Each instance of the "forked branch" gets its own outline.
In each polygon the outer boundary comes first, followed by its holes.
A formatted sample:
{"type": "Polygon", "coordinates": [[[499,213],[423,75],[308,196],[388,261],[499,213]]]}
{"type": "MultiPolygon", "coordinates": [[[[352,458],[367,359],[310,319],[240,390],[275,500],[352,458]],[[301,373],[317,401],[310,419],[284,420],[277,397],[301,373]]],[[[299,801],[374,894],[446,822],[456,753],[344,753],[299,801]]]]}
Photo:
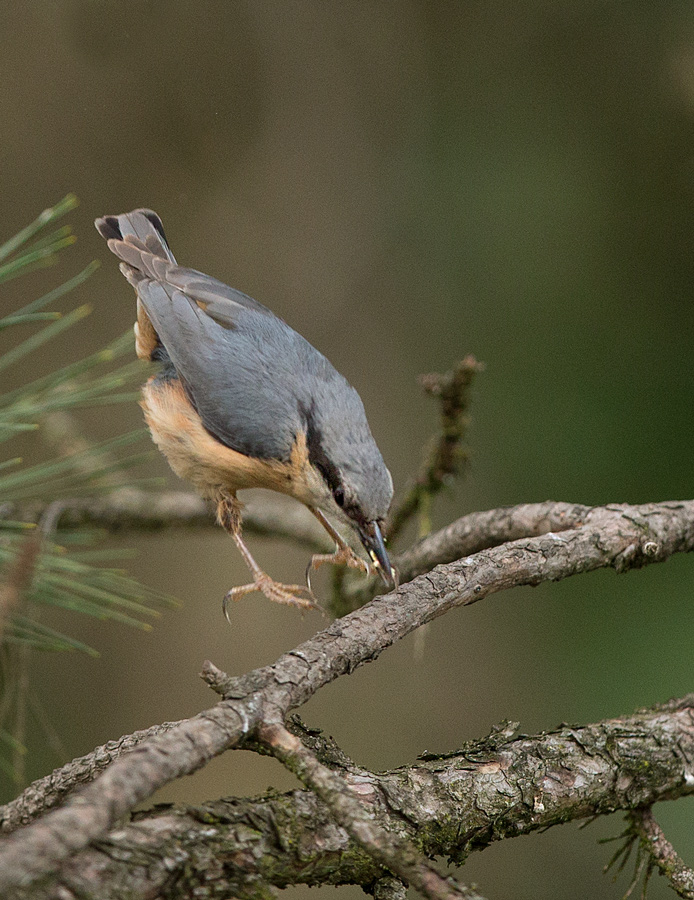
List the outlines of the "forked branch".
{"type": "Polygon", "coordinates": [[[484,900],[476,892],[441,876],[431,864],[421,855],[407,838],[397,834],[390,820],[384,828],[367,804],[368,793],[360,792],[357,785],[351,786],[334,771],[320,762],[310,749],[280,723],[263,725],[259,730],[258,737],[274,756],[279,760],[325,803],[335,819],[362,848],[379,864],[419,891],[429,900],[484,900]]]}
{"type": "MultiPolygon", "coordinates": [[[[0,845],[0,896],[59,870],[62,864],[96,840],[102,840],[120,819],[164,784],[193,771],[226,749],[242,746],[268,724],[281,722],[327,683],[376,658],[382,651],[421,625],[457,607],[471,604],[489,595],[519,585],[537,584],[604,567],[612,567],[619,571],[666,559],[673,553],[694,550],[694,500],[671,503],[582,508],[573,525],[565,530],[517,540],[487,549],[435,569],[334,623],[269,666],[237,678],[217,677],[216,684],[224,699],[212,708],[140,744],[114,761],[97,779],[63,805],[5,839],[0,845]]],[[[653,802],[647,793],[634,792],[625,799],[626,806],[653,802]]],[[[542,517],[565,514],[568,506],[561,504],[553,511],[550,504],[543,506],[542,517]]],[[[682,761],[677,757],[680,793],[688,789],[682,761]]],[[[544,803],[542,799],[535,813],[541,817],[544,803]]],[[[585,815],[595,814],[595,805],[588,806],[585,815]]]]}

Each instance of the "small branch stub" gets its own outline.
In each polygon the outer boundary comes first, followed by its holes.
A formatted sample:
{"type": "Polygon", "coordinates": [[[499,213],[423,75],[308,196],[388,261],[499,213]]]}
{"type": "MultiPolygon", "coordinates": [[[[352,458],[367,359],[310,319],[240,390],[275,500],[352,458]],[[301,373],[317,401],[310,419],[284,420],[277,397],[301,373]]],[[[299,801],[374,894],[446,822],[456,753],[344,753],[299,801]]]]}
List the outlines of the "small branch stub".
{"type": "MultiPolygon", "coordinates": [[[[640,841],[639,851],[644,858],[641,862],[637,857],[636,871],[640,874],[645,862],[646,868],[643,893],[644,897],[651,871],[655,867],[667,878],[676,894],[685,900],[694,900],[694,871],[684,863],[664,834],[654,817],[650,807],[642,807],[630,812],[627,817],[630,823],[632,836],[640,841]]],[[[635,880],[639,880],[636,873],[635,880]]]]}
{"type": "Polygon", "coordinates": [[[470,401],[470,389],[475,377],[485,367],[470,354],[457,364],[454,369],[444,374],[434,373],[421,376],[420,381],[426,393],[439,399],[441,420],[439,434],[434,438],[419,473],[401,501],[396,504],[390,515],[386,530],[390,542],[394,541],[412,517],[418,514],[423,515],[424,521],[420,523],[420,535],[429,532],[428,503],[452,478],[459,475],[467,459],[467,455],[462,446],[469,421],[466,414],[470,401]]]}

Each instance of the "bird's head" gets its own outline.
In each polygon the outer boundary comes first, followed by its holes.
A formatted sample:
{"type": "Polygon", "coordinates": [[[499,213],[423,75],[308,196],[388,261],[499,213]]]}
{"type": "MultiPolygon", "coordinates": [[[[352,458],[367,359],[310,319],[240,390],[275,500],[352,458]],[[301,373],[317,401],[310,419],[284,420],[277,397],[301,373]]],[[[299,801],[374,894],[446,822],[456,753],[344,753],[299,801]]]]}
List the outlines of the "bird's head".
{"type": "Polygon", "coordinates": [[[391,475],[371,434],[360,398],[351,387],[348,393],[340,392],[339,404],[323,405],[322,411],[316,404],[304,411],[308,459],[313,475],[314,495],[313,502],[328,514],[353,527],[357,532],[363,545],[385,584],[391,589],[395,584],[393,571],[385,546],[381,528],[392,501],[393,487],[391,475]],[[326,406],[331,410],[330,416],[324,414],[326,406]]]}

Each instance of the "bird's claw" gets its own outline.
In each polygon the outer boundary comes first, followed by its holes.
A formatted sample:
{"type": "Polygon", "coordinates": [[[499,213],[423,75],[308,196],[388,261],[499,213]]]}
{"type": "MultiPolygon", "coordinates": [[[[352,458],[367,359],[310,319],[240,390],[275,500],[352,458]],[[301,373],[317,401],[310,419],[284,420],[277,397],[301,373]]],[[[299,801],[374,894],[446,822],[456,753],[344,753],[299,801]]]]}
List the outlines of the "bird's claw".
{"type": "Polygon", "coordinates": [[[354,552],[350,546],[338,547],[333,553],[327,554],[314,554],[309,565],[309,569],[316,569],[327,563],[338,565],[345,565],[351,568],[359,569],[366,574],[372,574],[373,568],[370,563],[363,559],[354,552]]]}
{"type": "Polygon", "coordinates": [[[348,546],[340,547],[338,546],[334,552],[329,554],[314,554],[309,563],[306,572],[306,581],[310,592],[313,593],[311,581],[313,571],[327,563],[335,565],[345,565],[350,568],[358,569],[368,575],[374,574],[374,567],[369,563],[360,557],[348,546]]]}
{"type": "Polygon", "coordinates": [[[271,601],[294,606],[303,609],[320,609],[310,588],[302,585],[278,583],[264,573],[260,573],[254,582],[230,589],[225,596],[223,602],[223,612],[226,619],[231,624],[229,612],[229,604],[239,600],[248,593],[261,592],[271,601]]]}

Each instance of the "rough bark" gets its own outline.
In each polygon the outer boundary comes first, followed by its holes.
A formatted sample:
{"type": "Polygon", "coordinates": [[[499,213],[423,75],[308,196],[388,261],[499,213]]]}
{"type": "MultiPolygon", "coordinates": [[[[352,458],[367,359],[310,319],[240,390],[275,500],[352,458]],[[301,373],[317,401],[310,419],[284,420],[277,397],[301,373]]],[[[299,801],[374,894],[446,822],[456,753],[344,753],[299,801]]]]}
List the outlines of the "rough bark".
{"type": "MultiPolygon", "coordinates": [[[[694,694],[630,716],[534,736],[512,736],[508,727],[445,756],[427,755],[409,766],[376,775],[342,758],[341,765],[319,736],[297,732],[332,769],[340,773],[373,821],[401,840],[409,840],[427,856],[444,856],[460,864],[471,851],[481,850],[494,841],[519,836],[564,822],[694,794],[694,694]]],[[[384,871],[335,820],[329,808],[312,791],[298,790],[254,799],[231,798],[188,807],[160,807],[140,813],[64,864],[59,877],[11,895],[22,900],[123,900],[135,897],[165,897],[174,900],[259,896],[264,885],[375,884],[384,871]]]]}
{"type": "MultiPolygon", "coordinates": [[[[5,839],[0,845],[0,896],[62,870],[62,880],[76,856],[91,843],[107,841],[113,847],[114,828],[124,815],[167,782],[193,771],[224,750],[254,741],[263,725],[280,722],[327,683],[378,657],[385,648],[439,615],[510,587],[551,581],[607,566],[623,571],[694,549],[694,501],[590,508],[559,504],[543,504],[477,515],[477,539],[484,546],[497,543],[502,534],[526,528],[531,535],[550,524],[554,531],[535,537],[523,537],[438,567],[333,624],[267,667],[231,680],[209,667],[208,678],[225,698],[216,706],[141,743],[114,761],[97,779],[63,805],[5,839]]],[[[643,804],[685,792],[694,778],[685,765],[687,757],[670,750],[670,765],[676,767],[670,780],[662,781],[657,742],[629,752],[620,750],[622,736],[629,751],[633,722],[624,733],[589,754],[589,765],[571,777],[570,760],[538,781],[545,763],[529,752],[510,758],[485,760],[486,794],[482,789],[477,806],[483,819],[470,833],[459,812],[427,823],[426,832],[465,834],[463,849],[574,817],[643,804]],[[545,781],[556,782],[558,795],[566,795],[574,813],[558,808],[545,781]],[[532,779],[515,793],[511,786],[517,768],[519,777],[532,779]],[[501,808],[508,795],[513,799],[507,825],[501,808]],[[584,794],[583,783],[591,784],[597,793],[584,794]],[[608,767],[619,760],[618,773],[608,767]]],[[[426,561],[417,563],[426,567],[466,551],[472,539],[464,522],[424,541],[426,561]]],[[[662,713],[665,731],[675,720],[687,734],[691,728],[688,700],[662,713]]],[[[561,756],[596,744],[591,736],[575,738],[577,729],[551,749],[561,756]]],[[[419,803],[435,794],[437,779],[431,774],[423,779],[419,803]]],[[[423,772],[432,772],[426,760],[410,771],[412,797],[423,772]]],[[[405,793],[396,820],[416,820],[417,810],[405,807],[405,793]]],[[[461,781],[480,768],[473,758],[462,768],[461,781]]],[[[233,851],[230,863],[244,870],[244,856],[233,851]]],[[[340,871],[342,853],[338,862],[331,860],[330,871],[340,871]]],[[[346,859],[361,859],[359,851],[350,851],[346,859]]],[[[371,856],[374,879],[380,876],[371,856]]],[[[265,871],[262,880],[277,883],[265,871]]],[[[455,858],[456,848],[442,850],[455,858]]],[[[357,790],[365,798],[369,789],[357,790]]]]}
{"type": "Polygon", "coordinates": [[[7,834],[28,823],[50,809],[58,805],[76,789],[91,782],[117,758],[131,750],[141,742],[162,733],[179,724],[175,722],[156,725],[109,742],[57,769],[49,775],[34,782],[16,798],[0,808],[0,833],[7,834]]]}

